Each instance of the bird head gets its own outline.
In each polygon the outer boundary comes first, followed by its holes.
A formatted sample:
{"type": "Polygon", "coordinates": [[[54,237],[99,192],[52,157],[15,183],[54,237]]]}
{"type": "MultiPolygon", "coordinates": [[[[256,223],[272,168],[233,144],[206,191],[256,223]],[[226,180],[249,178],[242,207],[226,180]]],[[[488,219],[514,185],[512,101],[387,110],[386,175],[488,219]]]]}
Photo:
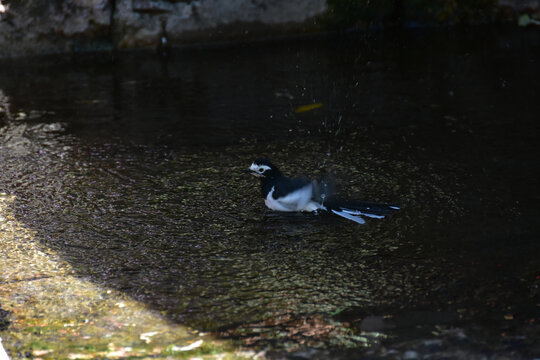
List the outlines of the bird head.
{"type": "Polygon", "coordinates": [[[277,167],[271,163],[268,159],[263,158],[259,158],[254,160],[249,169],[248,172],[253,175],[257,177],[264,178],[275,178],[281,175],[281,173],[277,167]]]}

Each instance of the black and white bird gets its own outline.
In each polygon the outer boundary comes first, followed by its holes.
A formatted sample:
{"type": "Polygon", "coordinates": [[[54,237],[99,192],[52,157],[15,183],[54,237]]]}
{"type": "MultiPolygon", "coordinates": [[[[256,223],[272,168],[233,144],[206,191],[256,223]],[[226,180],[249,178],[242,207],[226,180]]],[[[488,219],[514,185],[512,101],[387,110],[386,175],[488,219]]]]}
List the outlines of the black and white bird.
{"type": "Polygon", "coordinates": [[[295,212],[303,211],[310,212],[329,212],[361,224],[365,223],[364,217],[381,219],[400,209],[396,206],[352,200],[341,199],[333,195],[333,187],[331,183],[326,181],[319,182],[302,177],[298,178],[289,178],[282,174],[278,168],[267,159],[258,157],[251,165],[247,171],[261,180],[261,193],[267,207],[274,211],[295,212]]]}

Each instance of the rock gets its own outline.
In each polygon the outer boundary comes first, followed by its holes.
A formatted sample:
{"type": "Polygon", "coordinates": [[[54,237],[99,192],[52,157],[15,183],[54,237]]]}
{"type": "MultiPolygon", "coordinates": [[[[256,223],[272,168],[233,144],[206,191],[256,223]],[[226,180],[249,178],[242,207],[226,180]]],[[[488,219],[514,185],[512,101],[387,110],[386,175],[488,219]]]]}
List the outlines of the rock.
{"type": "Polygon", "coordinates": [[[498,0],[497,4],[499,8],[500,7],[505,7],[513,9],[516,11],[521,12],[529,10],[537,11],[540,10],[540,0],[498,0]]]}
{"type": "Polygon", "coordinates": [[[307,20],[323,13],[326,9],[326,0],[281,0],[275,1],[259,0],[255,1],[247,0],[232,0],[228,1],[208,0],[198,0],[190,2],[175,2],[148,0],[118,0],[114,17],[115,42],[121,47],[127,47],[157,45],[162,29],[162,23],[165,23],[164,30],[171,45],[193,41],[203,41],[235,38],[257,30],[267,31],[276,30],[279,25],[286,26],[293,24],[301,24],[307,20]]]}
{"type": "Polygon", "coordinates": [[[8,57],[47,53],[74,52],[88,50],[110,50],[115,47],[128,48],[134,47],[155,46],[159,43],[163,30],[172,46],[190,41],[201,41],[236,38],[257,31],[267,35],[269,31],[297,31],[306,20],[323,13],[326,9],[326,0],[237,0],[224,1],[212,0],[177,1],[157,0],[75,0],[69,1],[25,0],[8,2],[0,0],[4,10],[0,15],[0,57],[8,57]]]}
{"type": "Polygon", "coordinates": [[[9,325],[10,324],[9,319],[10,312],[3,310],[0,306],[0,331],[3,331],[7,329],[9,325]]]}
{"type": "Polygon", "coordinates": [[[380,316],[367,316],[360,323],[359,327],[362,331],[373,332],[377,332],[389,329],[395,328],[395,325],[391,323],[382,317],[380,316]]]}
{"type": "Polygon", "coordinates": [[[87,46],[96,41],[107,41],[110,26],[111,8],[108,0],[76,0],[68,1],[21,0],[7,3],[5,12],[0,15],[0,57],[37,54],[35,53],[53,53],[70,51],[79,43],[83,43],[87,46]]]}
{"type": "Polygon", "coordinates": [[[406,360],[415,360],[420,359],[420,357],[419,355],[416,351],[412,350],[407,350],[403,355],[403,359],[406,360]]]}

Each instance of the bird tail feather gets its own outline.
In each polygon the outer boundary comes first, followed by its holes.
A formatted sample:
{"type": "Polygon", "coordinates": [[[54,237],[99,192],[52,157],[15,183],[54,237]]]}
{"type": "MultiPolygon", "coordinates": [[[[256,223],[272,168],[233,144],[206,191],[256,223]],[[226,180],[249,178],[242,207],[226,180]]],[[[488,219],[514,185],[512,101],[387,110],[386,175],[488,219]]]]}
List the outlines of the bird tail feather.
{"type": "Polygon", "coordinates": [[[334,198],[327,200],[329,201],[325,204],[328,210],[335,214],[361,224],[365,223],[364,217],[381,219],[400,209],[398,206],[392,205],[367,202],[352,200],[346,200],[334,198]]]}
{"type": "Polygon", "coordinates": [[[339,211],[332,209],[331,208],[332,213],[345,218],[351,220],[360,224],[365,224],[365,220],[362,217],[350,214],[344,211],[339,211]]]}

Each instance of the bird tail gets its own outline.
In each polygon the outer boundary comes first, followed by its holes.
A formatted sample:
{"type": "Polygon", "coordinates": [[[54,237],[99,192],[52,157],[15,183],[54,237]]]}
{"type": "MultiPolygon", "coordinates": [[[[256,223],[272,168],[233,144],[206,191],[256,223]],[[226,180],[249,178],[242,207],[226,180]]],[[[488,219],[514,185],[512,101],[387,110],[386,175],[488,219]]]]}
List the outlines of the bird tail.
{"type": "Polygon", "coordinates": [[[325,206],[328,210],[337,215],[362,224],[366,223],[364,217],[380,219],[390,215],[401,208],[397,206],[393,205],[359,201],[353,200],[347,200],[336,198],[330,198],[325,204],[325,206]]]}

